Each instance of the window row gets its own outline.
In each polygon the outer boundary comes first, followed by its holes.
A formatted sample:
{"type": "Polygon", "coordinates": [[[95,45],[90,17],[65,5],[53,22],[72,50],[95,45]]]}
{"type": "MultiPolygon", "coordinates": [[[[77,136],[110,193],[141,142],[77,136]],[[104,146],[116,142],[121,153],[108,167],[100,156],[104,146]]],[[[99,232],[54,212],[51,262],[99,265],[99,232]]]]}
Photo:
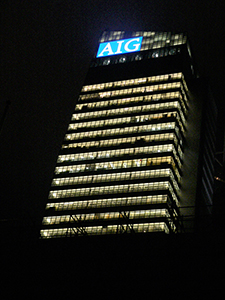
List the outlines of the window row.
{"type": "MultiPolygon", "coordinates": [[[[106,226],[95,226],[82,228],[82,230],[77,230],[77,228],[68,228],[48,229],[41,230],[41,238],[45,239],[50,238],[58,238],[62,237],[75,236],[80,234],[97,235],[116,234],[121,233],[122,229],[120,225],[108,225],[106,226]]],[[[155,223],[132,224],[132,231],[136,232],[136,233],[140,232],[144,233],[151,232],[162,232],[169,233],[169,230],[165,222],[158,222],[156,223],[155,223]]],[[[128,231],[129,233],[131,225],[125,224],[124,223],[123,227],[123,231],[128,231]]]]}
{"type": "Polygon", "coordinates": [[[147,41],[150,39],[155,42],[158,41],[164,41],[173,40],[171,41],[177,40],[181,40],[186,41],[187,37],[183,33],[173,34],[170,32],[161,32],[143,31],[139,31],[137,32],[133,32],[132,37],[144,36],[143,37],[143,43],[146,39],[147,41]]]}
{"type": "Polygon", "coordinates": [[[103,92],[95,93],[80,95],[80,99],[82,100],[93,99],[99,99],[104,98],[115,97],[125,95],[143,93],[147,93],[157,91],[155,92],[160,92],[161,90],[165,90],[176,89],[181,88],[182,84],[181,82],[170,82],[172,83],[159,84],[147,86],[138,87],[125,89],[115,90],[107,91],[103,92]]]}
{"type": "MultiPolygon", "coordinates": [[[[158,103],[154,104],[154,103],[149,105],[135,106],[130,107],[129,110],[140,111],[150,111],[161,110],[170,109],[179,108],[180,111],[182,111],[181,108],[179,101],[177,100],[178,101],[168,102],[158,103]]],[[[101,111],[94,111],[95,114],[101,116],[102,118],[102,114],[108,114],[103,110],[104,111],[100,110],[101,111]]],[[[91,109],[92,107],[93,109],[93,104],[96,104],[96,102],[94,103],[91,102],[86,104],[86,107],[91,109]]],[[[83,104],[78,104],[76,110],[81,110],[80,107],[84,107],[83,104]]],[[[83,118],[88,115],[80,113],[76,116],[80,116],[83,118]]],[[[111,109],[106,111],[110,114],[111,109]]],[[[122,111],[120,110],[122,109],[118,109],[118,112],[122,111]]],[[[99,122],[103,122],[104,120],[99,121],[99,122]]],[[[108,108],[108,105],[104,105],[107,106],[108,108]]],[[[116,111],[114,110],[113,110],[114,112],[116,111]]],[[[126,107],[125,108],[127,111],[126,107]]],[[[122,119],[124,118],[119,118],[122,119]]]]}
{"type": "Polygon", "coordinates": [[[116,40],[123,39],[124,37],[124,35],[125,31],[104,31],[101,37],[99,42],[101,43],[107,41],[116,40]]]}
{"type": "Polygon", "coordinates": [[[173,112],[157,114],[141,115],[137,115],[137,116],[109,119],[91,121],[79,123],[73,123],[69,124],[68,129],[68,131],[86,128],[96,128],[100,127],[113,126],[121,124],[145,123],[155,119],[158,119],[168,117],[175,117],[179,119],[180,119],[179,116],[176,111],[173,111],[173,112]]]}
{"type": "Polygon", "coordinates": [[[99,130],[93,131],[81,132],[66,134],[65,136],[65,140],[71,140],[71,141],[75,140],[91,138],[99,137],[103,137],[124,135],[135,134],[139,133],[155,131],[159,131],[175,129],[177,123],[173,122],[169,122],[167,123],[152,124],[146,125],[120,128],[116,128],[105,130],[99,130]]]}
{"type": "MultiPolygon", "coordinates": [[[[118,118],[101,120],[90,121],[81,123],[73,123],[68,126],[68,130],[76,130],[79,128],[91,128],[107,126],[111,126],[119,124],[124,124],[144,122],[148,122],[154,120],[159,120],[163,118],[167,118],[176,117],[180,124],[185,125],[186,121],[180,106],[177,102],[177,105],[172,106],[164,106],[164,109],[172,109],[168,112],[160,113],[152,113],[148,115],[140,115],[129,117],[118,118]],[[178,107],[179,113],[174,109],[178,107]]],[[[82,114],[76,115],[76,120],[81,120],[88,117],[88,119],[106,116],[115,115],[114,113],[115,109],[110,111],[98,111],[82,114]]],[[[140,107],[134,107],[129,109],[129,111],[125,109],[119,109],[116,115],[136,113],[151,111],[158,110],[153,108],[152,110],[148,107],[144,107],[138,106],[140,107]]],[[[73,119],[74,121],[74,116],[73,119]]]]}
{"type": "MultiPolygon", "coordinates": [[[[171,39],[172,40],[182,39],[186,40],[187,36],[183,33],[175,33],[175,34],[171,32],[162,32],[144,31],[134,31],[136,32],[132,32],[132,34],[129,38],[143,36],[143,41],[148,38],[150,38],[154,40],[155,41],[171,39]]],[[[99,42],[107,42],[107,41],[123,39],[125,31],[104,31],[99,42]]]]}
{"type": "Polygon", "coordinates": [[[137,85],[144,84],[148,82],[157,82],[164,81],[181,79],[183,77],[182,73],[171,73],[173,74],[168,74],[155,76],[138,78],[126,80],[111,82],[96,84],[84,86],[82,89],[82,92],[88,92],[98,90],[102,90],[111,88],[115,88],[126,86],[137,85]]]}
{"type": "MultiPolygon", "coordinates": [[[[180,177],[179,172],[173,159],[170,155],[165,157],[146,158],[140,159],[127,160],[115,161],[107,162],[95,163],[78,165],[66,166],[56,167],[55,172],[55,174],[69,173],[88,172],[103,170],[111,170],[122,169],[133,168],[146,167],[164,164],[168,164],[172,166],[178,178],[180,177]]],[[[174,155],[180,169],[182,165],[180,160],[176,154],[175,152],[174,155]]]]}
{"type": "Polygon", "coordinates": [[[100,101],[96,102],[82,103],[78,103],[75,108],[75,111],[78,111],[88,109],[92,109],[105,107],[114,106],[127,105],[133,103],[137,103],[144,102],[144,103],[169,100],[170,99],[179,99],[179,103],[180,101],[181,103],[186,115],[186,108],[183,101],[182,95],[180,91],[174,91],[176,92],[163,93],[159,93],[151,95],[147,95],[143,96],[133,97],[119,99],[100,101]]]}
{"type": "MultiPolygon", "coordinates": [[[[130,156],[143,154],[172,152],[178,163],[179,167],[181,166],[181,160],[183,156],[183,152],[179,146],[177,151],[174,147],[169,147],[166,145],[158,145],[154,147],[156,148],[149,151],[147,149],[152,147],[146,147],[122,149],[107,151],[98,151],[103,154],[96,155],[94,151],[93,153],[94,155],[87,153],[81,153],[81,155],[77,154],[70,154],[65,156],[67,157],[62,156],[62,161],[60,157],[57,163],[64,161],[80,161],[84,160],[89,159],[93,160],[105,158],[125,156],[130,156]],[[123,151],[127,149],[129,151],[123,151]]],[[[95,166],[94,170],[98,170],[97,166],[101,164],[103,165],[109,164],[113,165],[114,170],[119,165],[119,161],[112,161],[108,162],[96,163],[98,162],[91,163],[93,162],[83,164],[82,170],[90,170],[89,166],[93,166],[95,166]]],[[[60,166],[55,168],[55,173],[58,174],[63,172],[67,172],[71,173],[78,172],[77,169],[81,170],[81,168],[76,165],[68,166],[60,166]]],[[[139,159],[132,159],[131,162],[132,167],[136,167],[144,166],[144,159],[142,159],[142,165],[139,164],[139,159]]],[[[150,160],[152,165],[153,163],[154,158],[148,158],[149,162],[150,160]]],[[[108,168],[112,170],[112,167],[108,168]]],[[[126,160],[122,160],[125,162],[126,160]]]]}
{"type": "Polygon", "coordinates": [[[97,59],[91,63],[91,67],[104,66],[106,66],[110,64],[114,64],[130,62],[143,60],[155,58],[159,58],[167,56],[178,55],[181,53],[181,47],[180,49],[179,45],[183,44],[178,41],[172,41],[167,43],[163,41],[164,42],[155,42],[148,44],[144,44],[142,43],[141,51],[145,50],[149,50],[148,51],[142,52],[137,52],[130,56],[125,55],[106,57],[108,58],[102,57],[104,58],[97,59]]]}
{"type": "Polygon", "coordinates": [[[146,37],[150,37],[155,41],[170,39],[172,40],[184,38],[186,39],[186,37],[183,33],[173,34],[170,32],[160,32],[144,31],[141,31],[137,32],[133,32],[132,36],[136,37],[137,36],[143,36],[145,40],[146,37]]]}
{"type": "Polygon", "coordinates": [[[102,220],[114,219],[114,220],[123,218],[123,213],[127,218],[131,219],[150,218],[160,218],[160,217],[164,218],[169,217],[169,213],[167,209],[156,209],[152,210],[147,210],[127,211],[122,213],[118,212],[114,212],[94,213],[84,214],[68,215],[54,216],[48,217],[44,217],[42,223],[44,225],[51,225],[63,223],[74,223],[83,221],[102,220]]]}
{"type": "MultiPolygon", "coordinates": [[[[75,114],[72,115],[72,121],[77,121],[87,119],[97,118],[101,118],[107,116],[107,117],[112,116],[117,116],[121,115],[134,114],[146,112],[151,112],[161,110],[166,110],[170,109],[171,111],[166,114],[175,114],[178,116],[175,109],[178,108],[179,112],[182,117],[183,122],[185,122],[185,119],[181,108],[178,101],[170,103],[164,103],[149,105],[129,107],[113,109],[109,110],[95,111],[91,111],[83,113],[75,114]]],[[[151,113],[149,116],[149,119],[160,118],[165,117],[166,113],[162,113],[154,114],[151,113]]]]}
{"type": "MultiPolygon", "coordinates": [[[[173,144],[162,144],[164,145],[160,145],[141,147],[132,148],[118,149],[113,149],[105,151],[90,152],[84,153],[80,153],[64,155],[59,155],[58,158],[57,163],[60,163],[70,161],[74,161],[93,160],[106,158],[115,157],[126,156],[130,156],[142,154],[148,154],[160,152],[167,152],[176,151],[174,148],[173,144]]],[[[180,146],[179,145],[178,150],[179,155],[182,159],[183,153],[180,146]]]]}
{"type": "Polygon", "coordinates": [[[150,195],[146,196],[132,197],[114,198],[102,199],[92,200],[76,201],[66,202],[52,203],[48,203],[46,206],[46,210],[51,209],[56,210],[54,211],[72,210],[85,209],[96,208],[109,207],[120,206],[141,205],[164,203],[167,203],[168,199],[168,195],[150,195]]]}
{"type": "Polygon", "coordinates": [[[161,169],[157,170],[149,170],[133,172],[113,173],[102,174],[89,176],[69,177],[61,178],[57,178],[52,180],[52,186],[60,186],[69,185],[86,184],[92,183],[107,182],[120,181],[127,180],[144,179],[148,179],[160,177],[170,177],[170,178],[175,180],[172,171],[169,169],[161,169]]]}
{"type": "MultiPolygon", "coordinates": [[[[171,55],[174,53],[170,52],[169,53],[168,47],[176,46],[184,44],[186,41],[186,39],[184,39],[180,38],[182,39],[170,40],[172,39],[164,40],[155,41],[152,39],[146,39],[142,42],[141,51],[148,50],[152,49],[163,48],[167,47],[167,49],[163,49],[161,50],[166,50],[168,51],[167,55],[171,55]]],[[[173,50],[172,48],[171,50],[173,50]]]]}
{"type": "MultiPolygon", "coordinates": [[[[177,145],[178,141],[177,137],[175,133],[159,133],[159,134],[143,136],[134,137],[130,137],[115,139],[106,140],[102,140],[86,142],[80,142],[63,145],[62,144],[62,149],[71,148],[76,148],[78,147],[87,149],[91,147],[108,147],[126,144],[141,144],[158,141],[173,141],[177,145]]],[[[176,126],[175,130],[178,134],[179,130],[176,126]]]]}
{"type": "Polygon", "coordinates": [[[152,182],[136,184],[115,185],[111,186],[103,186],[84,188],[73,189],[59,190],[50,191],[49,195],[49,199],[56,199],[72,197],[90,196],[95,195],[109,194],[126,193],[138,192],[153,191],[161,190],[168,191],[171,193],[173,200],[178,204],[178,200],[174,190],[169,181],[164,181],[162,182],[152,182]]]}

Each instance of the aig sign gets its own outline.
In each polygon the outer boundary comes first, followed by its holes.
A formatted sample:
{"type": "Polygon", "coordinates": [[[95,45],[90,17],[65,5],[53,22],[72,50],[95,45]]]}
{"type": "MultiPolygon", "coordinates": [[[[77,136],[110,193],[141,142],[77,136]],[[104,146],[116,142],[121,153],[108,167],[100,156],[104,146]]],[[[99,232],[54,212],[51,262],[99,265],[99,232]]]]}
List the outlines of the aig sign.
{"type": "Polygon", "coordinates": [[[133,38],[115,41],[102,43],[99,46],[97,54],[97,58],[99,57],[103,57],[110,56],[114,55],[127,53],[140,51],[143,37],[135,37],[137,38],[133,38]]]}

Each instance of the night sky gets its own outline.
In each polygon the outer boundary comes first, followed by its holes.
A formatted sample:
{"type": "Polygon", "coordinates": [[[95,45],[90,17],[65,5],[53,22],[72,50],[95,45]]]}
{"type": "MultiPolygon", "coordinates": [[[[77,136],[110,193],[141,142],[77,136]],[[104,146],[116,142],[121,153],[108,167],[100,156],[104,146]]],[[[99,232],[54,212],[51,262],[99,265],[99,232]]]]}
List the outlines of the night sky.
{"type": "MultiPolygon", "coordinates": [[[[37,238],[58,154],[80,90],[92,57],[97,50],[99,38],[103,30],[148,31],[164,31],[187,32],[199,74],[209,79],[219,110],[218,132],[222,132],[224,125],[225,108],[224,99],[225,65],[224,61],[225,31],[224,20],[225,0],[156,0],[142,1],[76,0],[1,0],[1,87],[0,121],[2,120],[6,106],[10,104],[1,129],[0,142],[1,163],[0,218],[4,242],[1,234],[1,250],[6,246],[0,262],[2,272],[1,285],[1,299],[18,299],[19,292],[26,299],[36,299],[38,294],[40,299],[64,299],[68,296],[72,298],[88,299],[85,294],[95,295],[109,299],[123,299],[122,294],[126,300],[131,294],[131,299],[151,299],[154,294],[154,299],[171,299],[184,298],[188,294],[190,299],[214,299],[217,294],[224,292],[224,244],[222,238],[211,243],[207,238],[196,238],[193,245],[193,237],[181,235],[158,237],[154,236],[144,239],[136,235],[134,239],[123,236],[109,237],[90,238],[84,242],[80,242],[82,238],[65,240],[41,240],[39,244],[37,238]],[[147,288],[148,297],[141,297],[147,288]],[[135,289],[139,295],[134,296],[135,289]]],[[[222,133],[217,144],[218,151],[222,150],[222,133]]]]}
{"type": "MultiPolygon", "coordinates": [[[[164,31],[187,32],[191,43],[193,53],[200,75],[208,78],[218,105],[220,121],[218,127],[220,132],[223,128],[224,104],[224,84],[225,80],[224,65],[225,28],[224,21],[225,2],[221,0],[210,1],[206,0],[186,1],[109,1],[105,0],[47,1],[6,1],[1,2],[2,20],[1,41],[3,45],[3,54],[1,62],[1,80],[2,84],[0,114],[2,119],[6,105],[10,103],[2,128],[0,137],[1,149],[1,220],[13,219],[33,227],[39,226],[41,222],[41,217],[44,211],[58,153],[92,56],[96,52],[100,35],[103,30],[156,31],[164,31]]],[[[218,150],[222,150],[221,140],[218,144],[218,150]]]]}

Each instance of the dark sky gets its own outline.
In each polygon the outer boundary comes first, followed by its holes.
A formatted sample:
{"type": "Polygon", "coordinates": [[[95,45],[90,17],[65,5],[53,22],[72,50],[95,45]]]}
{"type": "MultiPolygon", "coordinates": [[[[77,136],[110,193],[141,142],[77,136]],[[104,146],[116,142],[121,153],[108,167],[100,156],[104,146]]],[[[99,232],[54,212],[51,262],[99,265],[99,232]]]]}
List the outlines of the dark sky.
{"type": "MultiPolygon", "coordinates": [[[[1,96],[0,117],[3,116],[5,106],[10,100],[10,105],[2,129],[0,138],[1,148],[1,219],[12,218],[17,218],[28,224],[39,224],[43,213],[58,153],[80,89],[91,58],[97,47],[100,34],[104,30],[124,30],[135,31],[139,30],[187,32],[192,46],[192,51],[196,60],[198,69],[201,76],[208,77],[218,104],[221,121],[224,114],[224,52],[225,40],[224,18],[225,4],[224,0],[169,1],[109,1],[105,0],[43,1],[3,1],[1,2],[2,10],[2,24],[1,41],[3,45],[3,53],[1,73],[1,81],[3,85],[1,96]]],[[[219,131],[224,123],[220,122],[219,131]]]]}

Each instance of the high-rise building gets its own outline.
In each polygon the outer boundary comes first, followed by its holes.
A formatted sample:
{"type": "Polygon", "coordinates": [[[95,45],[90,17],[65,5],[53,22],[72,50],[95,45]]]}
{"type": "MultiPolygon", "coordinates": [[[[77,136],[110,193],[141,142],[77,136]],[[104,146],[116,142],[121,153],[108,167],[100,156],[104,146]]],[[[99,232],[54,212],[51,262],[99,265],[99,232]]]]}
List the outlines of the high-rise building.
{"type": "Polygon", "coordinates": [[[201,102],[210,103],[206,86],[196,79],[190,48],[185,34],[175,34],[168,32],[132,32],[115,31],[102,33],[98,50],[93,59],[74,111],[58,158],[42,224],[41,238],[69,237],[79,235],[104,235],[126,233],[144,233],[155,232],[172,233],[193,231],[198,208],[211,207],[213,174],[214,123],[215,109],[209,104],[211,113],[208,117],[204,110],[208,107],[201,102]]]}

